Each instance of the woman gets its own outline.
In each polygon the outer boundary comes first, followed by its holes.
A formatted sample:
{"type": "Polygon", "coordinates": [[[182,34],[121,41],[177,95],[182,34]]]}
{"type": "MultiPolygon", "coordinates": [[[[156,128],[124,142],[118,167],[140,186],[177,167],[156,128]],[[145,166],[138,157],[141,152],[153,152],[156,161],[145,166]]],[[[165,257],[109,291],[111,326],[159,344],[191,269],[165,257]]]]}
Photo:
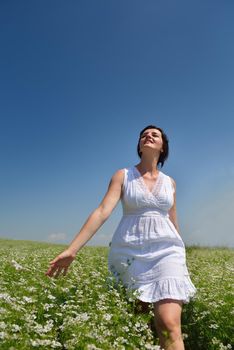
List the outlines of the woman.
{"type": "Polygon", "coordinates": [[[154,316],[155,327],[159,336],[160,346],[166,350],[185,350],[181,332],[181,319],[182,305],[189,302],[196,292],[195,288],[189,276],[186,264],[185,246],[179,232],[176,210],[176,185],[173,179],[157,169],[159,163],[162,167],[169,154],[168,138],[162,129],[153,125],[149,125],[140,132],[137,149],[141,162],[135,166],[118,170],[111,179],[108,190],[99,206],[90,215],[78,234],[67,249],[50,262],[50,266],[45,275],[58,277],[60,273],[66,274],[69,266],[78,252],[108,218],[120,199],[123,207],[123,216],[113,236],[108,258],[108,267],[117,281],[121,280],[125,286],[135,291],[143,310],[147,310],[150,303],[154,305],[154,316]]]}

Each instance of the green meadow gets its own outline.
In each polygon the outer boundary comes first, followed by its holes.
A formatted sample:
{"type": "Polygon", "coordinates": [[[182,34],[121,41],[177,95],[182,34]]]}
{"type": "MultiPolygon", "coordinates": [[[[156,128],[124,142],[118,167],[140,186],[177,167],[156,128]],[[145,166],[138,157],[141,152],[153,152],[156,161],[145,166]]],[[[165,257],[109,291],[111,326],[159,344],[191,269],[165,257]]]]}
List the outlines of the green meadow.
{"type": "MultiPolygon", "coordinates": [[[[117,350],[132,349],[159,349],[157,336],[150,326],[153,316],[153,309],[147,314],[136,313],[136,297],[121,285],[116,286],[107,269],[108,248],[86,246],[81,249],[66,276],[56,279],[45,276],[49,261],[64,249],[64,246],[44,243],[0,239],[0,350],[37,349],[80,349],[89,350],[100,349],[117,350]]],[[[234,269],[234,250],[225,248],[186,247],[187,264],[191,278],[198,291],[193,300],[183,306],[182,319],[182,332],[186,350],[201,350],[232,349],[234,344],[233,336],[234,332],[234,285],[233,281],[234,269]]]]}

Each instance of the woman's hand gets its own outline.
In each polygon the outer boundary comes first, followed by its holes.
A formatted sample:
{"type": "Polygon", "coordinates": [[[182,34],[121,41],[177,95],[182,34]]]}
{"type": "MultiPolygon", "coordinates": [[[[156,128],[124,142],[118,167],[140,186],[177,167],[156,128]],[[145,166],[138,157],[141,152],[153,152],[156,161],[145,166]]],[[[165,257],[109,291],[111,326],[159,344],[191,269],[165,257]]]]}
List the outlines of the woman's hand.
{"type": "Polygon", "coordinates": [[[77,256],[73,254],[67,249],[60,254],[53,260],[48,263],[51,265],[45,274],[46,275],[50,277],[56,277],[56,278],[62,273],[64,277],[65,276],[67,272],[68,268],[75,258],[77,256]]]}

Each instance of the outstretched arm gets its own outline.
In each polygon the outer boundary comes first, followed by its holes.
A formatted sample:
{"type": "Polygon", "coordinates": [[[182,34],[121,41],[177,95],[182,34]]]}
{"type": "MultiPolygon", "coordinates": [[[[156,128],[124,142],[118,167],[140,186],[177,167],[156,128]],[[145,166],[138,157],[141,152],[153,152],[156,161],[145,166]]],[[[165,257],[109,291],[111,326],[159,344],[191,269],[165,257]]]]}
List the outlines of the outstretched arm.
{"type": "Polygon", "coordinates": [[[97,231],[103,224],[107,219],[117,204],[121,196],[121,192],[124,175],[124,170],[122,169],[116,172],[112,177],[109,184],[108,189],[103,199],[98,207],[91,213],[79,232],[72,241],[67,249],[57,256],[54,260],[50,261],[50,266],[45,274],[51,277],[53,276],[58,277],[62,271],[65,276],[69,266],[75,258],[76,254],[97,231]]]}
{"type": "Polygon", "coordinates": [[[97,209],[94,210],[88,218],[85,223],[82,227],[80,231],[71,243],[68,249],[73,253],[71,254],[76,254],[96,232],[103,224],[108,218],[117,204],[121,196],[121,188],[123,181],[123,170],[121,169],[116,172],[111,179],[109,184],[108,189],[103,199],[97,209]]]}
{"type": "Polygon", "coordinates": [[[170,219],[174,225],[178,233],[180,234],[180,230],[179,228],[177,216],[176,203],[176,184],[174,180],[174,179],[171,178],[172,183],[174,188],[174,201],[173,205],[169,211],[169,217],[170,219]]]}

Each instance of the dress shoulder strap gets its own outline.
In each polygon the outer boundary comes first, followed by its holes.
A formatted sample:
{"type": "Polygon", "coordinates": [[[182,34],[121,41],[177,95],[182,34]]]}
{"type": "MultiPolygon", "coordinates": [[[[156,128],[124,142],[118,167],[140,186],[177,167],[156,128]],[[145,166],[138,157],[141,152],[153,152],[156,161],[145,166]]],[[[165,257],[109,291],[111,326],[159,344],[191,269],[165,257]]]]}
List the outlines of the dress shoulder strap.
{"type": "Polygon", "coordinates": [[[124,172],[124,176],[123,183],[122,188],[123,186],[123,191],[125,191],[128,185],[128,182],[131,181],[131,180],[133,176],[132,171],[132,167],[125,167],[127,168],[123,168],[124,172]]]}
{"type": "Polygon", "coordinates": [[[175,191],[174,185],[170,176],[166,175],[168,180],[168,183],[171,189],[172,193],[176,192],[175,191]]]}

